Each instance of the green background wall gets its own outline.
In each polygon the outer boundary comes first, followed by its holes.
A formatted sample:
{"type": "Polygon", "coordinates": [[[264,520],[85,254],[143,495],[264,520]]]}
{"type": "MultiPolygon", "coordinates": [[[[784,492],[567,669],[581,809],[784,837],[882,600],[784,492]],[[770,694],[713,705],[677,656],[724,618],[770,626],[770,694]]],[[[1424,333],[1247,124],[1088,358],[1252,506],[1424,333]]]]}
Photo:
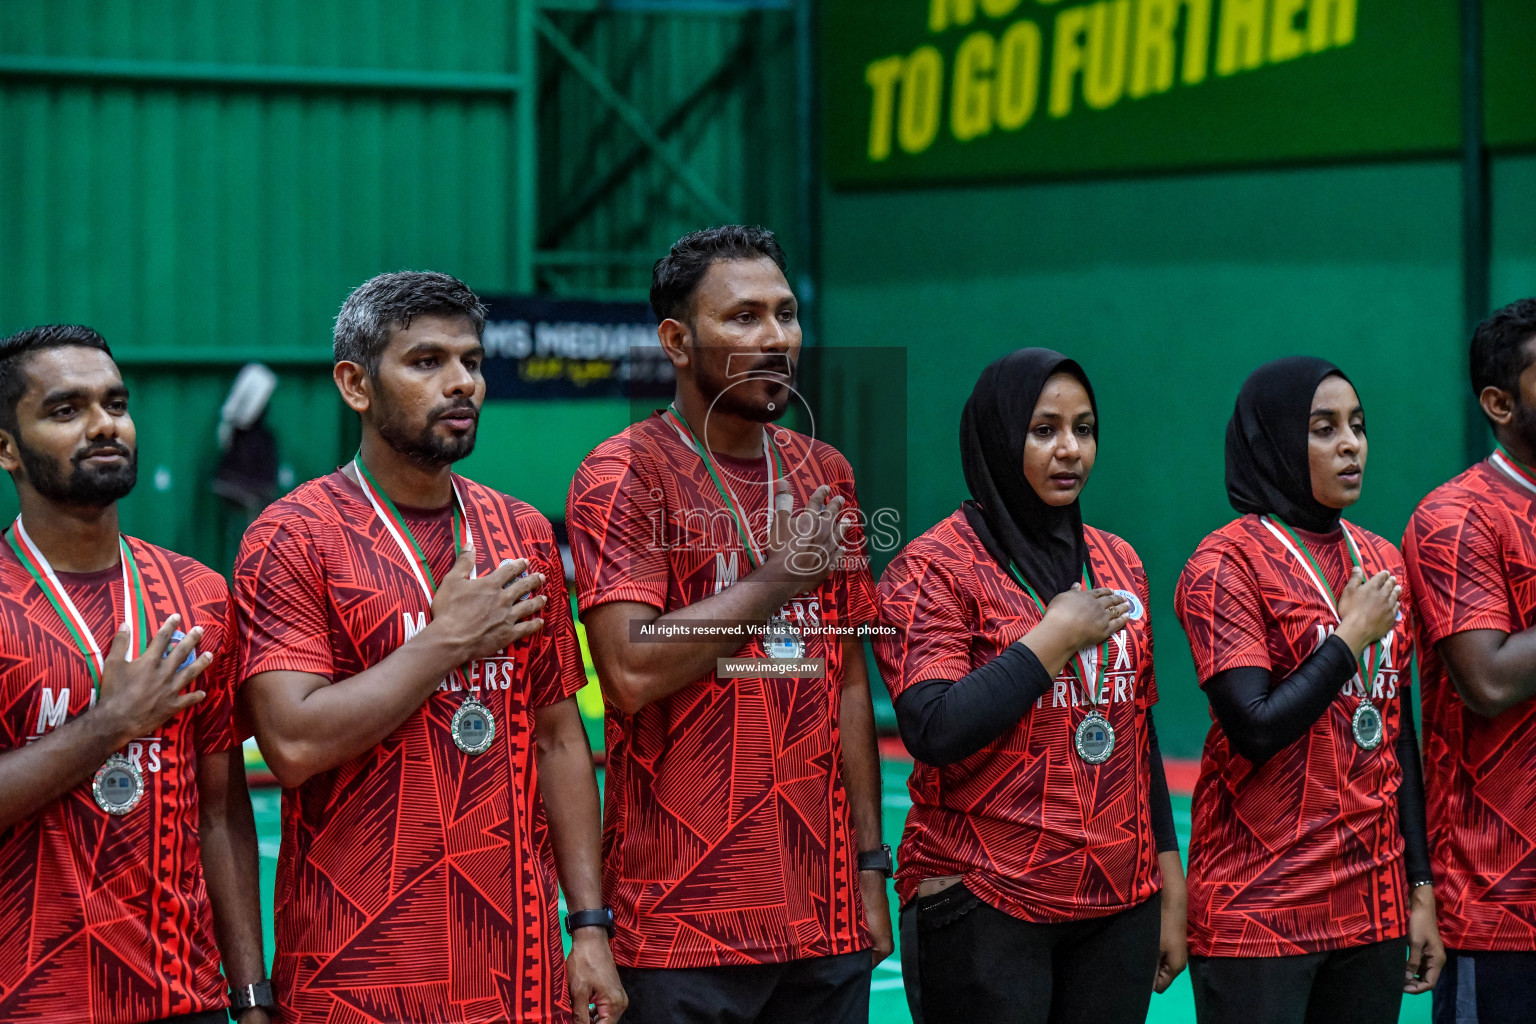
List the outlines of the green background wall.
{"type": "MultiPolygon", "coordinates": [[[[627,14],[516,0],[9,0],[0,11],[0,334],[42,322],[87,322],[107,336],[131,386],[141,449],[141,485],[124,504],[125,528],[227,570],[249,515],[210,494],[218,410],[241,364],[260,358],[281,375],[268,420],[278,437],[284,480],[298,482],[329,471],[350,453],[357,432],[330,383],[330,326],[348,291],[377,272],[409,268],[449,271],[486,295],[536,291],[600,298],[644,298],[652,262],[676,236],[711,220],[758,220],[779,225],[796,247],[793,21],[786,11],[627,14]],[[719,206],[707,213],[550,43],[557,34],[598,68],[715,197],[719,206]]],[[[598,401],[493,405],[467,471],[563,517],[566,486],[582,456],[628,420],[629,403],[598,401]]],[[[0,518],[15,514],[12,490],[0,484],[0,518]]]]}
{"type": "MultiPolygon", "coordinates": [[[[957,452],[958,415],[981,367],[1015,346],[1057,347],[1082,362],[1095,384],[1101,411],[1101,455],[1083,501],[1088,521],[1126,537],[1142,555],[1152,581],[1164,750],[1189,757],[1198,752],[1209,718],[1171,602],[1178,573],[1202,536],[1233,517],[1223,487],[1223,433],[1237,389],[1248,372],[1269,357],[1306,352],[1332,358],[1355,379],[1367,411],[1371,445],[1364,498],[1349,516],[1396,542],[1417,500],[1464,465],[1466,376],[1461,320],[1459,169],[1454,163],[1425,161],[1106,181],[879,192],[829,192],[824,200],[824,327],[832,345],[908,345],[906,422],[889,422],[884,444],[906,446],[906,535],[915,537],[966,498],[957,452]]],[[[1536,293],[1536,159],[1518,156],[1496,164],[1496,298],[1536,293]]],[[[866,505],[879,482],[865,479],[866,505]]]]}

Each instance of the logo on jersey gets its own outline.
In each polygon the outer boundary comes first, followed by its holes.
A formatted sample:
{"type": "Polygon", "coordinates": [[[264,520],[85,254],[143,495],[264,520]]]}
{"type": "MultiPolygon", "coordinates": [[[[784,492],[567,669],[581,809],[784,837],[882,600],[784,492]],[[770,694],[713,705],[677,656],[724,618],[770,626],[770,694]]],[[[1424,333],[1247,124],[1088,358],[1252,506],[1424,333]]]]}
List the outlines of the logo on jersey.
{"type": "Polygon", "coordinates": [[[1129,619],[1133,621],[1138,621],[1142,619],[1145,613],[1144,607],[1138,596],[1129,590],[1115,590],[1114,593],[1127,601],[1130,606],[1129,619]]]}
{"type": "Polygon", "coordinates": [[[730,552],[728,559],[724,553],[716,552],[715,557],[715,569],[714,594],[718,594],[727,587],[737,582],[739,575],[739,569],[738,556],[736,552],[730,552]]]}

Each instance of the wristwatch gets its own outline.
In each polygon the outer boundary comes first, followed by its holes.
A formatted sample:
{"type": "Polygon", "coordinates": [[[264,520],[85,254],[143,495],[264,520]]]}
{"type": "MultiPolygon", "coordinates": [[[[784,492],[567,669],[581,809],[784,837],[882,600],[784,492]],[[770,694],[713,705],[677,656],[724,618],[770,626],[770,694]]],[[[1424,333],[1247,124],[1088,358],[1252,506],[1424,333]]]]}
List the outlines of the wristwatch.
{"type": "Polygon", "coordinates": [[[276,1008],[270,979],[264,979],[240,988],[232,988],[229,994],[230,1001],[229,1014],[233,1020],[241,1013],[253,1007],[275,1012],[276,1008]]]}
{"type": "Polygon", "coordinates": [[[613,938],[615,931],[615,922],[613,910],[607,906],[602,908],[570,912],[566,915],[565,924],[567,932],[573,935],[579,929],[587,927],[601,927],[605,929],[609,938],[613,938]]]}
{"type": "Polygon", "coordinates": [[[858,856],[858,868],[859,872],[868,871],[880,871],[884,877],[889,878],[893,875],[894,867],[891,847],[887,844],[883,844],[878,848],[860,852],[858,856]]]}

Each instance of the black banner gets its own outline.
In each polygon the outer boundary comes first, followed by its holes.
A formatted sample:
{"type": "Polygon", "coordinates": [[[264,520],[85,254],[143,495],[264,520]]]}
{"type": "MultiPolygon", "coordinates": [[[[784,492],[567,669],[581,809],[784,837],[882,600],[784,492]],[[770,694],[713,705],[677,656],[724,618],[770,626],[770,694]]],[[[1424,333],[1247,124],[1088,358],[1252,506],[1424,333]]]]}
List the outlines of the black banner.
{"type": "Polygon", "coordinates": [[[671,398],[674,388],[673,369],[659,345],[656,333],[657,321],[647,304],[638,302],[601,302],[532,297],[492,297],[484,300],[489,308],[484,336],[486,356],[483,366],[488,400],[561,400],[591,398],[671,398]]]}

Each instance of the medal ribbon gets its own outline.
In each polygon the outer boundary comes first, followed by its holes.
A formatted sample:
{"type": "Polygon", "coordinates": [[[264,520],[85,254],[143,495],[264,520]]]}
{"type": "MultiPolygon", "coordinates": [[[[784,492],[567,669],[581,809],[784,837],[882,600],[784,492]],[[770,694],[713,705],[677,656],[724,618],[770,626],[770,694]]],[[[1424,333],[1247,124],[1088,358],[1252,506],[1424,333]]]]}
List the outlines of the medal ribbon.
{"type": "MultiPolygon", "coordinates": [[[[406,558],[430,608],[436,589],[425,555],[406,521],[390,498],[378,485],[363,463],[360,452],[354,458],[353,465],[363,490],[379,518],[406,558]]],[[[454,499],[452,511],[455,558],[472,545],[472,536],[468,525],[464,502],[455,482],[451,481],[454,499]]],[[[475,577],[475,570],[472,566],[471,577],[475,577]]]]}
{"type": "MultiPolygon", "coordinates": [[[[1264,516],[1260,519],[1276,537],[1300,563],[1338,621],[1342,622],[1336,598],[1319,565],[1306,545],[1284,521],[1272,516],[1264,516]]],[[[1369,701],[1376,671],[1379,666],[1384,642],[1377,640],[1368,675],[1362,680],[1364,699],[1369,701]]],[[[1341,522],[1348,552],[1354,565],[1364,573],[1363,565],[1358,553],[1358,548],[1347,526],[1341,522]]],[[[1361,673],[1366,673],[1366,663],[1363,656],[1356,659],[1361,673]]]]}
{"type": "MultiPolygon", "coordinates": [[[[752,569],[758,568],[765,559],[753,538],[741,503],[724,481],[709,451],[696,437],[676,409],[674,404],[662,413],[684,441],[699,455],[736,525],[752,569]]],[[[774,513],[774,494],[777,481],[783,479],[783,467],[777,447],[771,443],[767,431],[764,427],[765,470],[768,477],[767,491],[768,495],[767,508],[770,521],[774,513]]]]}
{"type": "MultiPolygon", "coordinates": [[[[98,697],[104,666],[104,656],[93,634],[60,582],[50,563],[26,532],[22,519],[18,514],[7,539],[13,551],[57,613],[84,657],[93,683],[93,704],[98,697]]],[[[123,628],[130,632],[127,659],[131,660],[147,647],[148,614],[141,576],[124,537],[119,534],[119,545],[123,579],[123,628]]]]}
{"type": "MultiPolygon", "coordinates": [[[[360,484],[379,518],[406,558],[427,601],[429,617],[436,588],[425,555],[406,521],[392,501],[363,465],[360,450],[353,462],[360,484]]],[[[451,481],[453,489],[453,537],[455,558],[472,544],[472,536],[468,525],[464,502],[455,482],[451,481]]],[[[463,678],[462,670],[456,668],[453,673],[459,676],[470,699],[474,699],[467,680],[463,678]]],[[[471,578],[475,577],[477,571],[471,566],[471,578]]]]}
{"type": "Polygon", "coordinates": [[[1536,474],[1515,460],[1500,443],[1489,457],[1489,462],[1516,484],[1531,492],[1536,493],[1536,474]]]}
{"type": "MultiPolygon", "coordinates": [[[[1098,706],[1106,684],[1109,638],[1106,638],[1099,652],[1097,671],[1090,664],[1088,653],[1092,648],[1077,651],[1072,660],[1092,707],[1098,706]]],[[[1037,607],[1043,617],[1046,613],[1046,605],[1014,565],[1010,563],[1009,570],[1037,607]]],[[[1084,591],[1093,589],[1088,567],[1085,563],[1082,572],[1082,584],[1084,591]]]]}

